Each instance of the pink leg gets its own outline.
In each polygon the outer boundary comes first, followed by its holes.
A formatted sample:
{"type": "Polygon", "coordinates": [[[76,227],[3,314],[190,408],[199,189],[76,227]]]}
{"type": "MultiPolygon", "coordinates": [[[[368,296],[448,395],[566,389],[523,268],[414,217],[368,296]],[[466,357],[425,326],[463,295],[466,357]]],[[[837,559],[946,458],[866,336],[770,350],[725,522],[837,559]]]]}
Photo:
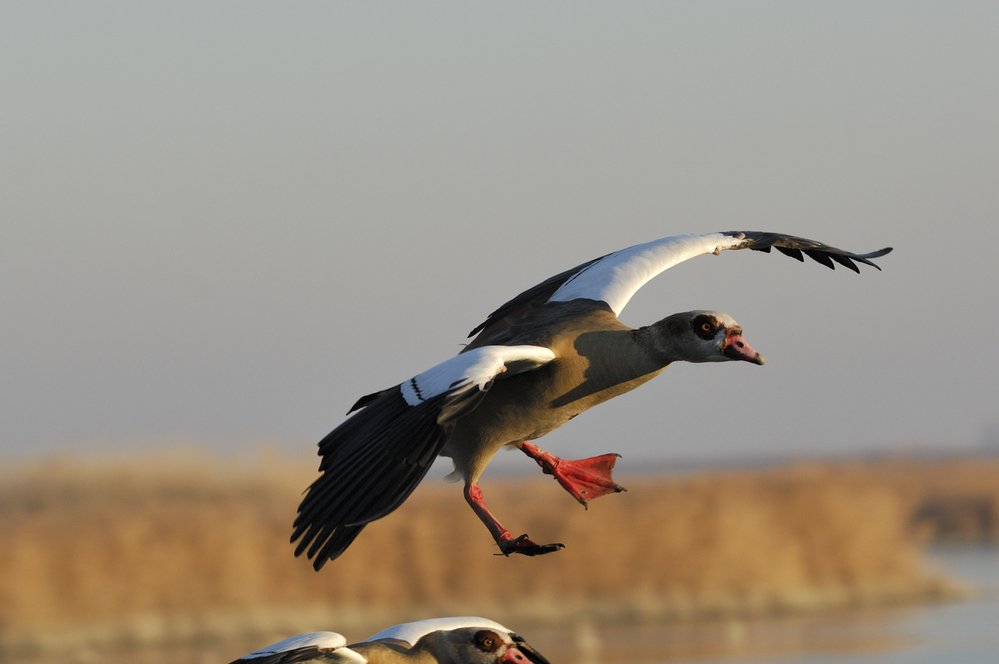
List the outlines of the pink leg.
{"type": "Polygon", "coordinates": [[[529,442],[525,441],[518,445],[522,451],[537,462],[545,474],[553,475],[563,488],[585,507],[588,501],[610,493],[621,492],[627,490],[613,481],[611,474],[619,454],[606,454],[579,460],[570,460],[562,459],[543,450],[529,442]]]}
{"type": "Polygon", "coordinates": [[[546,554],[564,548],[564,544],[558,543],[540,545],[535,543],[525,534],[515,537],[493,516],[485,504],[483,494],[478,484],[473,482],[465,485],[464,493],[466,500],[493,536],[502,553],[507,556],[513,553],[518,553],[531,556],[546,554]]]}

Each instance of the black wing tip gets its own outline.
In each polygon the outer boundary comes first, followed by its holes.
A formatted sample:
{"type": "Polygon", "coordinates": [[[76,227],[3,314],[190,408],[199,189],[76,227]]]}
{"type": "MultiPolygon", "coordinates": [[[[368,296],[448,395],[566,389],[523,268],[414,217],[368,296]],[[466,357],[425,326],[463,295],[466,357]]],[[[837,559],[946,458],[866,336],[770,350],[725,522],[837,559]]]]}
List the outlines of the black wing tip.
{"type": "Polygon", "coordinates": [[[882,257],[892,252],[894,247],[886,247],[876,251],[854,255],[850,257],[881,272],[882,268],[877,264],[870,260],[870,259],[882,257]]]}
{"type": "Polygon", "coordinates": [[[803,262],[805,255],[831,269],[835,269],[835,262],[857,273],[861,272],[854,261],[870,266],[880,271],[882,268],[871,260],[882,257],[893,251],[893,247],[886,247],[879,250],[865,253],[853,253],[814,240],[786,234],[760,231],[725,231],[721,234],[745,240],[739,247],[767,252],[772,246],[785,255],[803,262]]]}
{"type": "Polygon", "coordinates": [[[858,255],[864,258],[876,258],[881,257],[890,253],[893,251],[893,247],[886,247],[879,250],[872,252],[858,255]]]}
{"type": "Polygon", "coordinates": [[[792,248],[777,246],[778,251],[785,255],[794,259],[800,262],[804,262],[804,256],[800,250],[796,248],[792,248]]]}
{"type": "MultiPolygon", "coordinates": [[[[329,560],[333,560],[336,556],[315,555],[310,551],[306,556],[306,558],[311,560],[311,565],[316,572],[319,572],[329,560]]],[[[294,554],[296,558],[301,557],[304,547],[300,545],[296,549],[294,554]]]]}
{"type": "MultiPolygon", "coordinates": [[[[294,550],[294,557],[299,558],[304,553],[307,559],[311,560],[311,564],[314,570],[318,572],[323,568],[326,563],[337,558],[344,550],[341,550],[333,552],[317,550],[322,548],[321,540],[305,537],[299,541],[294,550]]],[[[291,536],[291,543],[294,543],[301,534],[297,531],[291,536]]]]}
{"type": "Polygon", "coordinates": [[[820,250],[803,249],[805,254],[815,261],[835,271],[835,265],[827,252],[820,250]]]}
{"type": "Polygon", "coordinates": [[[425,476],[446,439],[446,431],[435,420],[444,397],[435,397],[414,408],[407,403],[396,386],[370,397],[368,405],[328,434],[319,444],[322,458],[319,475],[306,490],[291,528],[291,540],[296,557],[303,556],[311,560],[316,571],[345,552],[368,523],[388,514],[400,506],[425,476]]]}

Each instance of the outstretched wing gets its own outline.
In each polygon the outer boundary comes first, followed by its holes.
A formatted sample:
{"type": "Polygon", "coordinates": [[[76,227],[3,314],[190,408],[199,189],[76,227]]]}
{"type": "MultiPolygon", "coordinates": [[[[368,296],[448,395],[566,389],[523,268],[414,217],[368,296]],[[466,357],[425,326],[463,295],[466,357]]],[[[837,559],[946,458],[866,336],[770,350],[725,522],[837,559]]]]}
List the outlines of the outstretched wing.
{"type": "Polygon", "coordinates": [[[480,402],[496,378],[534,369],[554,359],[551,349],[535,346],[485,346],[456,356],[394,387],[361,399],[353,409],[361,409],[319,442],[321,475],[309,488],[299,508],[291,540],[298,543],[294,555],[307,554],[316,570],[345,551],[367,523],[382,517],[399,507],[421,481],[446,442],[456,421],[480,402]]]}
{"type": "Polygon", "coordinates": [[[729,231],[703,234],[676,235],[633,246],[593,260],[559,274],[520,294],[504,304],[471,332],[472,336],[498,320],[527,308],[550,302],[563,302],[580,299],[606,302],[617,316],[639,288],[666,269],[699,255],[735,249],[750,249],[766,252],[773,248],[802,262],[805,255],[832,269],[837,263],[859,273],[858,262],[880,269],[871,259],[890,253],[891,247],[864,254],[851,253],[813,240],[784,234],[752,231],[729,231]]]}
{"type": "Polygon", "coordinates": [[[248,654],[230,664],[291,664],[311,662],[329,664],[364,664],[368,661],[357,652],[346,647],[346,638],[336,632],[313,632],[295,636],[270,645],[248,654]]]}

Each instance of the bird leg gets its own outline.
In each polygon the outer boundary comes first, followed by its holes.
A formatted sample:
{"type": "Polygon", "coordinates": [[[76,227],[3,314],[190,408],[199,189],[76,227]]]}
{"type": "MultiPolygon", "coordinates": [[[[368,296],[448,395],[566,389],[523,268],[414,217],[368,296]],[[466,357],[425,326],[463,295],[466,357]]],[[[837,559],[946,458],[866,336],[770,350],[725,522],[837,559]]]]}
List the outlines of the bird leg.
{"type": "Polygon", "coordinates": [[[558,543],[540,545],[534,542],[525,534],[515,537],[493,516],[485,504],[483,493],[476,482],[466,483],[464,491],[465,499],[493,536],[503,555],[508,556],[512,553],[517,553],[530,556],[546,554],[564,548],[564,544],[558,543]]]}
{"type": "Polygon", "coordinates": [[[560,485],[582,505],[587,508],[587,501],[610,493],[621,492],[627,490],[613,481],[611,474],[617,459],[620,455],[612,453],[578,460],[570,460],[562,459],[543,450],[529,442],[523,441],[517,445],[522,451],[537,462],[545,474],[553,475],[560,485]]]}

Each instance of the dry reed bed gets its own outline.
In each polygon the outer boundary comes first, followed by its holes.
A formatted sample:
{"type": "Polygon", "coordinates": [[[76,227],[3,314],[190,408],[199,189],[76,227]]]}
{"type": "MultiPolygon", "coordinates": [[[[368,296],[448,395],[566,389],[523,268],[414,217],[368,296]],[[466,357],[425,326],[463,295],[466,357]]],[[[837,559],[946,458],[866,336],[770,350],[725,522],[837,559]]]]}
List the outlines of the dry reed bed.
{"type": "Polygon", "coordinates": [[[349,551],[317,575],[304,560],[293,558],[287,540],[294,509],[314,470],[276,457],[235,467],[217,460],[189,457],[124,461],[69,459],[8,467],[0,477],[0,654],[63,649],[86,643],[99,647],[235,638],[258,643],[271,636],[333,626],[348,632],[433,614],[486,614],[508,622],[558,625],[578,617],[627,620],[758,614],[911,600],[945,595],[952,587],[925,567],[911,522],[927,497],[971,490],[997,496],[998,462],[807,465],[760,471],[716,472],[684,477],[627,477],[629,492],[597,501],[585,512],[549,479],[487,481],[484,488],[493,508],[511,528],[530,533],[537,541],[564,541],[568,549],[540,558],[494,556],[494,545],[455,487],[428,480],[397,513],[368,527],[349,551]]]}

